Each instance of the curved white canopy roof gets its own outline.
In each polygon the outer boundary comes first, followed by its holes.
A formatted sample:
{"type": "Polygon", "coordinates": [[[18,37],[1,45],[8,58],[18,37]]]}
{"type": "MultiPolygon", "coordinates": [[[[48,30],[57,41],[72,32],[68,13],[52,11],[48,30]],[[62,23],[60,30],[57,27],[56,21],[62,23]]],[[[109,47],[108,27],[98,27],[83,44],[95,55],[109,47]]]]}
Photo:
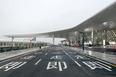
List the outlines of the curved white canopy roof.
{"type": "Polygon", "coordinates": [[[110,6],[94,16],[80,24],[72,28],[58,31],[44,33],[30,34],[26,34],[12,35],[4,35],[7,37],[23,38],[34,37],[41,37],[48,38],[52,37],[61,38],[67,38],[74,34],[76,30],[77,33],[80,31],[84,32],[88,32],[94,30],[110,29],[111,29],[116,27],[116,2],[110,6]]]}

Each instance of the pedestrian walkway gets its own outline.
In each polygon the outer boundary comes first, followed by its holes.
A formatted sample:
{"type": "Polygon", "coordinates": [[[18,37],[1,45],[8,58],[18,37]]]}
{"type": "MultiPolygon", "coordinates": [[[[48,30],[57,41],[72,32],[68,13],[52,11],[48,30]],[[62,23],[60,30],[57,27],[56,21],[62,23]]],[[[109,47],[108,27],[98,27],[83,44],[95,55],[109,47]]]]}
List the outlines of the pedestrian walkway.
{"type": "MultiPolygon", "coordinates": [[[[6,52],[0,53],[0,61],[2,61],[6,59],[14,57],[19,55],[24,54],[35,51],[40,50],[39,48],[32,48],[28,49],[18,50],[6,52]]],[[[42,49],[46,47],[48,46],[44,46],[43,48],[42,46],[42,49]]]]}
{"type": "Polygon", "coordinates": [[[101,48],[111,51],[116,51],[116,45],[106,45],[104,46],[95,46],[91,47],[85,46],[87,48],[101,48]]]}
{"type": "Polygon", "coordinates": [[[90,50],[86,50],[85,48],[84,52],[81,48],[73,47],[68,47],[70,48],[77,51],[78,52],[82,54],[88,54],[88,55],[96,57],[107,61],[112,63],[116,64],[116,55],[114,54],[109,54],[105,52],[103,53],[104,52],[99,52],[90,50]]]}

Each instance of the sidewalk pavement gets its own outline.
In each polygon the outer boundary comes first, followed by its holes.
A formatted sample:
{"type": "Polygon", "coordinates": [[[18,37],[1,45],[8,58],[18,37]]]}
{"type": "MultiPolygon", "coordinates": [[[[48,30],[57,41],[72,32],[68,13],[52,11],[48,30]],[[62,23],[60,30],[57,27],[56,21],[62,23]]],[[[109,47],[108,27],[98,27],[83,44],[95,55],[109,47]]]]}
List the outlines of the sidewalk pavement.
{"type": "MultiPolygon", "coordinates": [[[[39,48],[30,48],[31,49],[15,50],[15,51],[2,52],[2,53],[0,53],[0,61],[6,60],[5,59],[8,59],[19,55],[25,54],[30,52],[37,51],[37,50],[41,50],[39,48]]],[[[42,49],[46,47],[42,47],[42,49]]],[[[47,46],[46,46],[47,47],[47,46]]]]}
{"type": "Polygon", "coordinates": [[[74,47],[72,47],[70,48],[82,54],[88,54],[88,55],[96,57],[104,60],[112,63],[116,64],[116,55],[114,54],[109,54],[105,52],[104,53],[100,52],[93,51],[89,50],[84,50],[84,51],[80,48],[74,47]]]}

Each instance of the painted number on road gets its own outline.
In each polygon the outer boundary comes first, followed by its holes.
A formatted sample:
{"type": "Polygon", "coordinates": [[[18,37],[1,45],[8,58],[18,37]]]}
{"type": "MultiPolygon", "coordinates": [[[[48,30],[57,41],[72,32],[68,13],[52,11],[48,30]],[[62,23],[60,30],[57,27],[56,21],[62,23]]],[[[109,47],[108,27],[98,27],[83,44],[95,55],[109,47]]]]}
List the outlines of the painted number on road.
{"type": "Polygon", "coordinates": [[[67,66],[66,62],[48,62],[47,69],[46,67],[47,70],[54,69],[58,69],[60,71],[64,71],[62,70],[67,69],[67,66]]]}

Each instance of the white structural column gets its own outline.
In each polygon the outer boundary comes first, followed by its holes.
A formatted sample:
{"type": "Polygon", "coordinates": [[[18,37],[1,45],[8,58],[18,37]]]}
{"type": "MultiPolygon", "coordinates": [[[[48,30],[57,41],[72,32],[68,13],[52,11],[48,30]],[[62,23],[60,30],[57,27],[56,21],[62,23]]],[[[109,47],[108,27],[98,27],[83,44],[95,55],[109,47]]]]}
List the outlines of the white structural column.
{"type": "Polygon", "coordinates": [[[82,45],[82,35],[80,33],[80,45],[82,45]]]}
{"type": "Polygon", "coordinates": [[[13,45],[14,37],[11,38],[11,44],[13,48],[13,45]]]}
{"type": "Polygon", "coordinates": [[[103,44],[105,47],[107,38],[107,33],[104,29],[104,35],[103,44]]]}
{"type": "Polygon", "coordinates": [[[55,44],[55,38],[53,34],[53,44],[55,44]]]}
{"type": "Polygon", "coordinates": [[[33,41],[36,41],[36,37],[33,37],[33,41]]]}
{"type": "Polygon", "coordinates": [[[94,44],[94,31],[92,29],[91,34],[91,40],[93,46],[94,44]]]}

